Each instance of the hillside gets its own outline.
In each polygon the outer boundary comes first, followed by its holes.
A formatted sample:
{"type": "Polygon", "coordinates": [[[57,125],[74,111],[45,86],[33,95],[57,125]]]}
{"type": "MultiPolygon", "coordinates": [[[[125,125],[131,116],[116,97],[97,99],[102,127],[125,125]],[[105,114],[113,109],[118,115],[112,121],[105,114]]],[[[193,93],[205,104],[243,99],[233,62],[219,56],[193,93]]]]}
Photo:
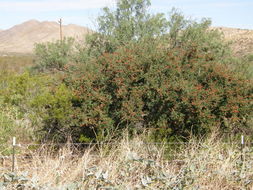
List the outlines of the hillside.
{"type": "MultiPolygon", "coordinates": [[[[59,39],[59,24],[56,22],[50,22],[46,21],[44,22],[40,22],[35,20],[31,20],[18,25],[17,25],[9,29],[0,32],[0,52],[11,53],[32,53],[35,43],[40,43],[59,39]]],[[[80,39],[91,30],[87,28],[76,25],[71,24],[69,25],[63,25],[63,37],[72,37],[80,39]]]]}
{"type": "MultiPolygon", "coordinates": [[[[36,20],[31,20],[15,26],[9,29],[5,30],[0,29],[0,52],[9,53],[32,53],[35,43],[41,43],[49,41],[53,41],[59,39],[59,24],[56,22],[50,22],[48,21],[40,22],[36,20]]],[[[231,46],[233,50],[235,55],[239,56],[249,54],[253,54],[253,30],[242,29],[222,27],[214,27],[223,33],[226,40],[231,41],[231,46]]],[[[84,27],[72,24],[68,25],[63,25],[63,37],[72,37],[80,39],[91,30],[84,27]]]]}
{"type": "Polygon", "coordinates": [[[232,28],[222,27],[218,27],[220,28],[216,28],[223,33],[226,40],[231,41],[231,46],[235,55],[240,56],[241,56],[249,54],[253,54],[253,30],[242,29],[232,28]]]}

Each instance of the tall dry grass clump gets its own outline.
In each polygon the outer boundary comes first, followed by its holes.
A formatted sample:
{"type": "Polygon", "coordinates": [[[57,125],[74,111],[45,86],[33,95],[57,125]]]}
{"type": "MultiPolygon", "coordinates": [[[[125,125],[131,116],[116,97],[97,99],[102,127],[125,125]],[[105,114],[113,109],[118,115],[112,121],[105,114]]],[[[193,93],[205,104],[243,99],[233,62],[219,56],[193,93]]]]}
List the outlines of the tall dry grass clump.
{"type": "MultiPolygon", "coordinates": [[[[215,137],[202,141],[192,139],[188,144],[151,144],[145,143],[142,137],[137,137],[132,140],[125,138],[118,142],[87,147],[82,151],[78,151],[67,145],[59,150],[57,154],[51,150],[45,149],[39,153],[30,154],[30,158],[25,158],[26,164],[20,158],[17,163],[18,167],[17,176],[21,176],[27,179],[23,184],[23,189],[59,189],[63,190],[82,189],[216,189],[253,189],[253,154],[249,148],[244,148],[242,155],[238,146],[234,144],[223,143],[215,137]]],[[[13,183],[10,183],[5,189],[13,188],[13,183]]],[[[18,184],[16,179],[16,186],[18,184]]]]}

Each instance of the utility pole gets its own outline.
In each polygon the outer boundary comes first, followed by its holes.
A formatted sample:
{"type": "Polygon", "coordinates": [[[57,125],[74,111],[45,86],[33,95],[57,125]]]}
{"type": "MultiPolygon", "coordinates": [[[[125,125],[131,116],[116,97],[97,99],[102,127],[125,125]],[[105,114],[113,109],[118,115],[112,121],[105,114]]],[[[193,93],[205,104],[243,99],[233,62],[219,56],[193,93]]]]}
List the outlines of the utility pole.
{"type": "Polygon", "coordinates": [[[62,19],[60,18],[61,19],[57,22],[60,24],[60,41],[62,42],[63,41],[62,30],[62,19]]]}

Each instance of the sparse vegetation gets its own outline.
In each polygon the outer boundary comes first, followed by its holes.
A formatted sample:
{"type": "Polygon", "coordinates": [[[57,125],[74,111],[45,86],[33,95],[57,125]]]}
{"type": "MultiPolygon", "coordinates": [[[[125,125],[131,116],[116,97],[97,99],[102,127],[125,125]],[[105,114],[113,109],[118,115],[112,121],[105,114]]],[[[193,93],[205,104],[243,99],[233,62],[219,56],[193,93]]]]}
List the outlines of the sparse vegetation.
{"type": "Polygon", "coordinates": [[[21,73],[23,72],[25,68],[32,66],[34,63],[34,56],[32,55],[7,55],[3,56],[0,56],[0,73],[7,72],[12,72],[21,73]]]}
{"type": "Polygon", "coordinates": [[[84,152],[77,154],[67,145],[60,150],[58,154],[53,153],[45,149],[38,153],[31,154],[30,158],[23,162],[20,158],[19,165],[19,169],[13,178],[13,174],[9,173],[3,174],[2,179],[6,183],[0,183],[2,188],[9,189],[19,186],[25,190],[36,189],[59,189],[64,190],[93,189],[193,189],[197,188],[204,189],[251,189],[253,185],[252,171],[252,152],[251,148],[245,148],[242,155],[236,144],[232,144],[223,143],[219,138],[215,136],[203,141],[192,139],[186,144],[176,144],[177,150],[171,149],[165,144],[161,145],[149,144],[145,143],[145,138],[140,136],[132,139],[124,138],[108,145],[86,148],[84,152]]]}

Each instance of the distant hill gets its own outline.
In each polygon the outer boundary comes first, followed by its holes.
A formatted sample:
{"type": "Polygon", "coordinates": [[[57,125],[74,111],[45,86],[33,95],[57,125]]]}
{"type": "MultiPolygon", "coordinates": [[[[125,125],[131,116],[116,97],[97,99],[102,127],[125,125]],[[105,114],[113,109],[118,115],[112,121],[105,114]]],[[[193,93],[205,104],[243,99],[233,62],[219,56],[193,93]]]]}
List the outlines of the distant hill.
{"type": "MultiPolygon", "coordinates": [[[[50,41],[54,41],[59,39],[59,24],[56,22],[50,22],[48,21],[40,22],[36,20],[31,20],[15,26],[7,30],[0,30],[0,53],[33,53],[34,43],[41,43],[50,41]]],[[[248,54],[253,54],[253,30],[241,29],[222,27],[213,27],[224,33],[225,40],[231,41],[231,46],[233,50],[235,55],[240,56],[248,54]]],[[[63,25],[63,36],[68,37],[73,37],[79,39],[83,39],[84,35],[92,31],[87,28],[80,26],[71,24],[69,25],[63,25]]]]}
{"type": "Polygon", "coordinates": [[[226,40],[231,41],[231,46],[235,55],[240,56],[246,55],[249,54],[253,54],[253,30],[244,29],[240,29],[223,27],[218,27],[215,29],[217,29],[223,33],[226,40]]]}
{"type": "MultiPolygon", "coordinates": [[[[50,22],[46,21],[44,22],[40,22],[36,20],[31,20],[15,26],[7,30],[0,31],[0,52],[9,53],[32,53],[35,43],[39,43],[58,40],[59,38],[59,24],[56,22],[50,22]]],[[[87,28],[80,26],[71,24],[69,25],[63,25],[62,29],[64,37],[73,37],[79,39],[83,39],[84,35],[92,31],[87,28]]]]}

